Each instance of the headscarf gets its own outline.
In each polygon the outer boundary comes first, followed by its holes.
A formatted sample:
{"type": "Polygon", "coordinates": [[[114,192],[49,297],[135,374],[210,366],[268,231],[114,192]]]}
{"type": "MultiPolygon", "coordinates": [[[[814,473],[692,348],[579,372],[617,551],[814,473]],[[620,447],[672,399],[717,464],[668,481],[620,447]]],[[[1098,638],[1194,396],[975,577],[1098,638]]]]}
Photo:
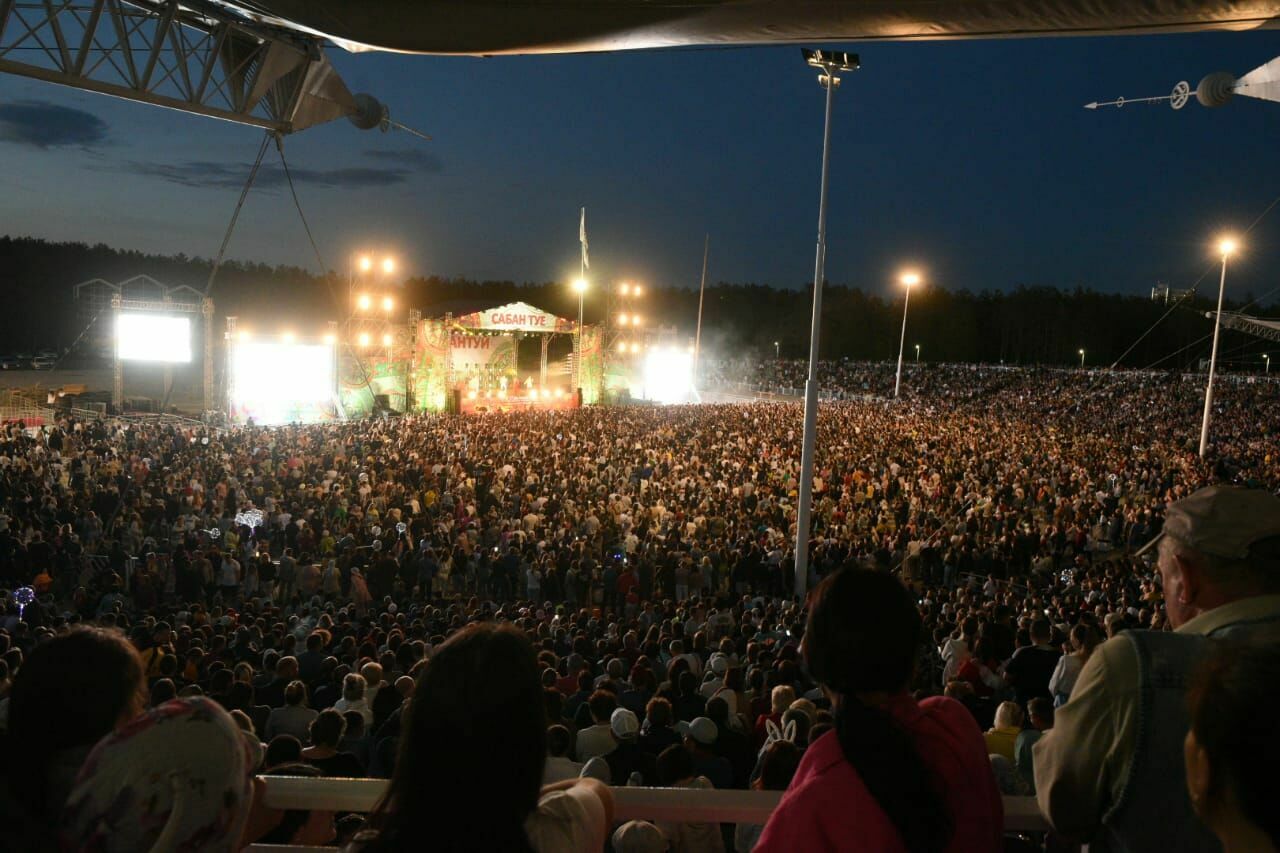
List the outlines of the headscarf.
{"type": "Polygon", "coordinates": [[[238,849],[253,800],[252,774],[256,766],[253,745],[225,710],[204,696],[172,700],[144,714],[99,742],[85,761],[63,812],[62,850],[82,853],[177,851],[184,853],[228,853],[238,849]]]}

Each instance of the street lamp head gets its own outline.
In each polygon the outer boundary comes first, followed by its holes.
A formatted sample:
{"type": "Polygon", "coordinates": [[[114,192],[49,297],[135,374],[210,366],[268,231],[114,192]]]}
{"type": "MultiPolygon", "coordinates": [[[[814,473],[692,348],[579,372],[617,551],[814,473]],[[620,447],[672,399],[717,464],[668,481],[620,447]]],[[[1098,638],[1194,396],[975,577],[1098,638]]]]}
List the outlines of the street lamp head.
{"type": "Polygon", "coordinates": [[[1078,350],[1078,354],[1082,356],[1085,354],[1085,350],[1083,348],[1078,350]]]}
{"type": "Polygon", "coordinates": [[[572,288],[576,293],[581,294],[585,293],[588,288],[588,283],[585,278],[578,278],[573,281],[572,288]]]}
{"type": "Polygon", "coordinates": [[[394,273],[396,269],[396,261],[392,258],[388,257],[383,259],[382,264],[382,271],[387,275],[394,273]]]}
{"type": "Polygon", "coordinates": [[[1220,239],[1218,246],[1220,253],[1225,257],[1234,253],[1238,249],[1238,244],[1235,238],[1228,236],[1220,239]]]}
{"type": "Polygon", "coordinates": [[[918,273],[911,271],[901,275],[900,280],[903,285],[909,288],[920,283],[921,277],[918,273]]]}

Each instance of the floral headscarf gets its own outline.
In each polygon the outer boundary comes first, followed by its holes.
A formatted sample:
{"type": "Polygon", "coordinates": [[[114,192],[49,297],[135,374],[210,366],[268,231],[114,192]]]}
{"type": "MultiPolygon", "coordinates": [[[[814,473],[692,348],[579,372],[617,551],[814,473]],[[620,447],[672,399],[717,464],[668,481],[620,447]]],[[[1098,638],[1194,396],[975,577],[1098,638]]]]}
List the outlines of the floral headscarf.
{"type": "Polygon", "coordinates": [[[99,742],[83,765],[63,812],[61,848],[79,853],[170,851],[177,853],[228,853],[237,849],[253,801],[252,775],[256,765],[252,743],[220,705],[201,696],[170,701],[144,714],[99,742]]]}

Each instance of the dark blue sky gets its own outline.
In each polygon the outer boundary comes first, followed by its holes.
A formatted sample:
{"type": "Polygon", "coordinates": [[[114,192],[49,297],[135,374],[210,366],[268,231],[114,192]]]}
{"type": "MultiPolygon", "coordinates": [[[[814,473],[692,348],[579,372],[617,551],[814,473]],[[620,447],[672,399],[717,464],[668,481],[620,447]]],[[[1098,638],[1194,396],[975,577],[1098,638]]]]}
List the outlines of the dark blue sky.
{"type": "MultiPolygon", "coordinates": [[[[795,47],[486,59],[331,54],[353,91],[369,91],[390,105],[395,117],[436,137],[428,144],[404,133],[359,132],[343,121],[301,133],[285,142],[304,206],[330,267],[361,247],[386,247],[416,273],[523,280],[566,279],[577,274],[577,208],[586,205],[594,276],[696,286],[704,232],[712,233],[711,278],[798,287],[812,277],[823,94],[795,47]]],[[[1240,75],[1280,53],[1280,32],[1142,37],[861,45],[863,69],[846,76],[835,103],[827,279],[882,290],[905,263],[919,264],[938,285],[979,289],[1034,283],[1145,294],[1158,279],[1186,287],[1211,263],[1210,241],[1221,228],[1247,226],[1280,192],[1280,105],[1241,98],[1219,110],[1138,105],[1089,113],[1085,101],[1167,93],[1175,82],[1226,69],[1240,75]]],[[[261,135],[257,130],[0,75],[0,232],[89,241],[164,253],[214,254],[261,135]]],[[[316,267],[291,201],[268,171],[249,201],[230,250],[232,257],[316,267]]],[[[1230,279],[1232,294],[1263,293],[1279,285],[1280,215],[1278,208],[1253,233],[1230,279]]]]}

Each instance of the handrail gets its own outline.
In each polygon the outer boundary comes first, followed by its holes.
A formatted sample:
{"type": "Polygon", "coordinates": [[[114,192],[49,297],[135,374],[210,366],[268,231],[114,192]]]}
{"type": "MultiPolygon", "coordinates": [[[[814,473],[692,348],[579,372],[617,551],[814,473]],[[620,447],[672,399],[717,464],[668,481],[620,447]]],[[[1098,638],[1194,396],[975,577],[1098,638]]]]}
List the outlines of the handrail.
{"type": "MultiPolygon", "coordinates": [[[[709,822],[765,824],[781,798],[782,792],[734,790],[704,790],[626,787],[614,787],[615,818],[620,821],[639,819],[674,822],[709,822]]],[[[370,812],[387,788],[387,780],[263,776],[265,803],[268,808],[297,810],[322,809],[335,811],[370,812]]],[[[1007,797],[1003,797],[1004,827],[1007,832],[1046,832],[1051,828],[1040,812],[1034,797],[1007,797]]]]}

